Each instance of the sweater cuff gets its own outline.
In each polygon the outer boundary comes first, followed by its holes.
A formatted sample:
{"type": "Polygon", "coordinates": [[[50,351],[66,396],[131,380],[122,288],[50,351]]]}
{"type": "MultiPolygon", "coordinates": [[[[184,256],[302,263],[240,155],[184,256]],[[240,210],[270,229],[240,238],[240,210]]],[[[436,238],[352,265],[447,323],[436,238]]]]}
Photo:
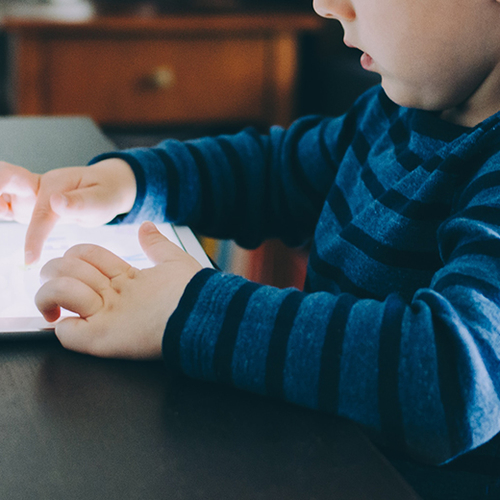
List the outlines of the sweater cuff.
{"type": "Polygon", "coordinates": [[[102,154],[92,159],[88,165],[92,165],[106,159],[117,158],[121,159],[128,163],[132,170],[136,180],[137,192],[134,204],[130,212],[118,216],[110,223],[132,223],[141,222],[145,220],[150,220],[154,222],[164,222],[166,213],[165,180],[154,160],[151,155],[147,150],[138,149],[132,154],[126,151],[120,152],[113,152],[102,154]]]}
{"type": "Polygon", "coordinates": [[[168,368],[182,371],[180,347],[181,335],[187,320],[193,310],[202,290],[207,282],[213,275],[220,272],[210,268],[204,268],[193,277],[186,287],[177,307],[172,314],[167,323],[164,333],[162,345],[163,358],[168,368]]]}
{"type": "Polygon", "coordinates": [[[254,290],[263,286],[249,281],[239,276],[221,272],[206,268],[196,274],[186,288],[178,306],[167,323],[162,346],[164,360],[169,367],[180,370],[190,377],[210,381],[230,379],[232,353],[239,326],[239,318],[244,312],[248,298],[254,290]]]}

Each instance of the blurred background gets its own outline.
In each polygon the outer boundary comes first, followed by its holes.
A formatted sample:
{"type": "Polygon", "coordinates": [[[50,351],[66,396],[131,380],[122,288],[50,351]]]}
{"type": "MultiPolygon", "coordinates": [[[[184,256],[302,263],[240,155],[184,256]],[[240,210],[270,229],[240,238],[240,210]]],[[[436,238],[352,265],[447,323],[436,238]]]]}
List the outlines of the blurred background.
{"type": "MultiPolygon", "coordinates": [[[[207,16],[207,24],[212,14],[253,13],[270,16],[286,12],[296,12],[314,16],[311,0],[158,0],[154,1],[134,0],[103,0],[97,1],[71,0],[0,0],[0,114],[16,114],[15,89],[8,89],[16,84],[14,74],[19,54],[15,50],[15,34],[10,37],[2,26],[2,20],[10,16],[33,19],[50,17],[50,12],[59,11],[61,17],[71,19],[93,15],[149,17],[196,13],[207,16]]],[[[293,107],[293,117],[309,114],[337,115],[343,113],[362,92],[379,81],[378,76],[365,72],[359,65],[360,53],[355,49],[347,49],[342,42],[342,30],[338,21],[326,20],[313,30],[304,30],[298,37],[299,63],[293,107]]],[[[121,146],[150,143],[166,133],[187,136],[213,131],[236,129],[247,123],[218,123],[213,122],[191,126],[172,124],[157,124],[153,127],[130,123],[125,127],[103,126],[121,146]]]]}
{"type": "MultiPolygon", "coordinates": [[[[24,0],[0,0],[0,115],[88,115],[119,148],[153,145],[168,137],[183,139],[236,131],[250,124],[264,132],[272,124],[288,125],[295,118],[308,114],[338,115],[346,111],[362,92],[379,81],[379,76],[363,71],[359,63],[360,52],[343,46],[341,25],[336,21],[320,19],[313,11],[310,0],[24,0]]],[[[250,254],[229,244],[204,240],[207,250],[223,269],[233,271],[255,280],[280,286],[302,286],[307,249],[289,253],[274,242],[250,254]]]]}

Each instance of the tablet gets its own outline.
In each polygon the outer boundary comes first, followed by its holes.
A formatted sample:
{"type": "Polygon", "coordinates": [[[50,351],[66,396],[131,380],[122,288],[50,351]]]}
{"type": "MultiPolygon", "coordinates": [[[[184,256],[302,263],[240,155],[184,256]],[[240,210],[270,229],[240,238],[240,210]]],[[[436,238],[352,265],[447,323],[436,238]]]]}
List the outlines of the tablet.
{"type": "MultiPolygon", "coordinates": [[[[45,243],[40,261],[32,266],[24,266],[24,243],[27,226],[13,222],[0,222],[0,337],[4,338],[33,335],[53,334],[54,324],[45,321],[36,307],[34,301],[35,295],[40,286],[39,274],[42,266],[50,259],[62,256],[67,249],[76,244],[87,243],[99,245],[113,252],[132,265],[140,269],[153,266],[152,262],[147,259],[138,242],[138,224],[107,225],[94,228],[86,228],[70,225],[57,225],[45,243]]],[[[198,260],[203,267],[213,267],[202,247],[195,236],[189,228],[167,224],[157,224],[158,229],[169,239],[198,260]]],[[[73,314],[63,310],[63,317],[73,314]]]]}

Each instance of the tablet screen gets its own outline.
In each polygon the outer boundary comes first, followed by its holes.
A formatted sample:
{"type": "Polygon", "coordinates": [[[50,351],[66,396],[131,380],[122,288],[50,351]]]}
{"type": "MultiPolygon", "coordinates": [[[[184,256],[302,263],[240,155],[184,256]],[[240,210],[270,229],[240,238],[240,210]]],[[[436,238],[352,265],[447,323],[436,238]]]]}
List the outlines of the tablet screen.
{"type": "MultiPolygon", "coordinates": [[[[10,222],[0,222],[0,323],[8,324],[4,318],[28,318],[33,317],[42,318],[34,303],[34,297],[40,286],[39,274],[42,266],[50,259],[62,256],[67,249],[76,244],[83,243],[90,243],[102,246],[116,254],[136,268],[145,268],[153,265],[144,254],[138,242],[138,233],[139,225],[132,224],[108,225],[95,228],[85,228],[69,225],[60,225],[55,227],[45,244],[40,261],[36,264],[28,267],[24,265],[24,243],[27,226],[10,222]]],[[[180,241],[174,228],[169,224],[157,224],[161,232],[180,247],[184,248],[180,241]]]]}

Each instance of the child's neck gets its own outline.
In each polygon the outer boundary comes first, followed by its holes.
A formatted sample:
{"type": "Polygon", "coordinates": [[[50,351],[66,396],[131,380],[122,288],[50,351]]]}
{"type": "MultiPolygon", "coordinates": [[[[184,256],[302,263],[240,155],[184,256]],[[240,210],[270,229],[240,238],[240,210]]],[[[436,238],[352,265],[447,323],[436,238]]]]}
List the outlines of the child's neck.
{"type": "Polygon", "coordinates": [[[494,114],[500,111],[500,104],[496,107],[487,107],[480,109],[463,109],[462,107],[458,107],[443,111],[440,116],[444,120],[459,125],[467,127],[473,127],[485,120],[494,114]]]}
{"type": "Polygon", "coordinates": [[[459,105],[455,107],[445,110],[441,114],[441,118],[456,124],[468,127],[473,127],[480,123],[489,117],[500,111],[500,63],[468,99],[459,105]]]}

